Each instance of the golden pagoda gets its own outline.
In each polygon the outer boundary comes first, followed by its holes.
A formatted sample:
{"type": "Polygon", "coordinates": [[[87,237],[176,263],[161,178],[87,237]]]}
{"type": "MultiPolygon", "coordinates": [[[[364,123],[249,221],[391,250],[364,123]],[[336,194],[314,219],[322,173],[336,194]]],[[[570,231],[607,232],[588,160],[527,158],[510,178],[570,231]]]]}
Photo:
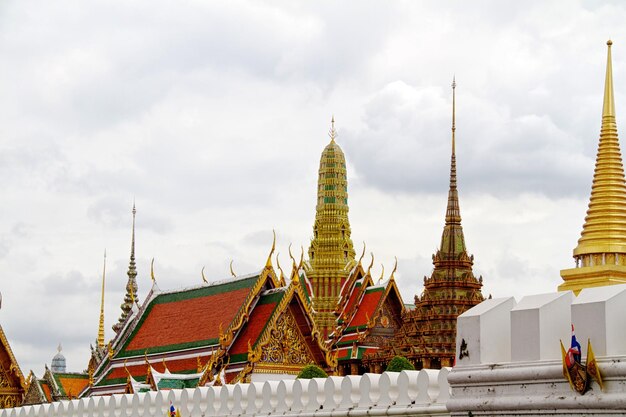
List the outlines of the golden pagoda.
{"type": "Polygon", "coordinates": [[[309,260],[305,267],[305,272],[311,284],[313,295],[312,299],[315,312],[315,320],[318,327],[324,337],[334,330],[336,325],[336,313],[341,290],[348,278],[351,269],[355,264],[355,253],[350,236],[351,232],[348,216],[348,202],[346,165],[344,153],[335,140],[337,136],[333,116],[329,133],[331,140],[322,153],[319,170],[316,214],[313,230],[314,234],[308,252],[309,260]]]}
{"type": "Polygon", "coordinates": [[[608,44],[606,75],[601,130],[588,212],[578,244],[572,253],[576,263],[576,268],[560,270],[564,282],[558,287],[559,291],[573,290],[576,295],[584,288],[626,283],[626,186],[616,123],[613,87],[611,49],[612,41],[608,40],[608,44]]]}

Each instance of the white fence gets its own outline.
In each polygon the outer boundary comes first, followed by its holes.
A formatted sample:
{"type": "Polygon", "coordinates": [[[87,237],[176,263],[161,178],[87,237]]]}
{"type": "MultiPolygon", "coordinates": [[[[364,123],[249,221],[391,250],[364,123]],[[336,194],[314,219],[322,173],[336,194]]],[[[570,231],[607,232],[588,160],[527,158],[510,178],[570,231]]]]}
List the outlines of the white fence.
{"type": "Polygon", "coordinates": [[[267,416],[271,415],[296,416],[393,416],[448,415],[445,404],[451,394],[447,379],[449,369],[437,370],[403,371],[399,373],[389,372],[359,376],[332,377],[316,379],[269,381],[258,383],[227,385],[219,387],[209,387],[96,397],[1,410],[0,417],[140,417],[165,416],[171,401],[180,411],[182,417],[237,416],[267,416]]]}

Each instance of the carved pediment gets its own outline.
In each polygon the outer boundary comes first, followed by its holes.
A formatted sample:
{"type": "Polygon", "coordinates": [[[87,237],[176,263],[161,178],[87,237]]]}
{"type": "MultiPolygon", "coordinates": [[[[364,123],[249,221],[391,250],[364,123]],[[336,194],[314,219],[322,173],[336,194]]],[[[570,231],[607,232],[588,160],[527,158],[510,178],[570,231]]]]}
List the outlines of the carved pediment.
{"type": "Polygon", "coordinates": [[[270,339],[267,345],[263,347],[260,362],[264,364],[285,365],[306,365],[316,362],[303,336],[300,332],[297,323],[288,308],[280,317],[271,331],[270,339]]]}

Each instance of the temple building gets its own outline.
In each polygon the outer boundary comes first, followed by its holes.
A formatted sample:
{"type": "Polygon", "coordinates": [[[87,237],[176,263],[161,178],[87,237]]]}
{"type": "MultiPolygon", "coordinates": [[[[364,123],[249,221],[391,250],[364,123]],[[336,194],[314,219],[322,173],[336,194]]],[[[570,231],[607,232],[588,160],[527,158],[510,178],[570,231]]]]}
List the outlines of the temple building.
{"type": "Polygon", "coordinates": [[[564,282],[558,287],[559,291],[573,290],[577,294],[584,288],[626,283],[626,186],[617,130],[613,86],[611,50],[612,41],[607,42],[608,47],[602,118],[599,142],[589,206],[578,244],[574,250],[575,268],[561,270],[561,276],[564,282]]]}
{"type": "Polygon", "coordinates": [[[315,321],[328,346],[333,350],[338,359],[338,374],[360,374],[367,371],[361,364],[364,353],[378,350],[400,325],[404,305],[392,272],[389,278],[383,282],[383,275],[375,285],[370,272],[374,259],[366,271],[362,264],[365,248],[357,262],[351,238],[351,231],[348,215],[348,184],[345,155],[337,142],[337,133],[333,116],[329,133],[330,142],[324,149],[321,156],[318,177],[316,212],[311,243],[308,251],[309,259],[304,264],[302,279],[312,302],[315,321]]]}
{"type": "Polygon", "coordinates": [[[315,221],[313,227],[313,236],[308,252],[309,258],[305,266],[306,275],[312,287],[312,292],[315,296],[312,301],[316,312],[315,319],[317,325],[325,338],[335,329],[337,318],[336,314],[341,291],[348,280],[351,270],[355,265],[355,252],[351,238],[351,231],[348,215],[348,202],[346,161],[342,150],[336,142],[336,133],[333,116],[329,134],[331,141],[322,152],[318,177],[317,201],[315,221]]]}
{"type": "Polygon", "coordinates": [[[288,285],[282,272],[278,277],[270,261],[274,251],[273,245],[266,265],[258,272],[221,281],[173,291],[160,291],[152,270],[153,285],[143,304],[139,305],[133,295],[131,307],[118,332],[106,347],[103,358],[92,357],[91,381],[81,396],[180,388],[191,388],[207,385],[281,378],[293,378],[306,365],[316,363],[331,372],[336,368],[336,360],[322,338],[313,320],[312,306],[299,273],[302,268],[302,258],[298,265],[294,260],[288,285]]]}
{"type": "Polygon", "coordinates": [[[405,348],[408,343],[414,343],[404,353],[423,367],[449,365],[454,355],[454,327],[456,316],[483,299],[480,293],[481,282],[472,275],[472,258],[467,255],[459,215],[453,135],[452,161],[448,210],[441,248],[435,256],[435,269],[415,310],[407,311],[395,281],[397,262],[387,279],[382,273],[376,283],[371,274],[375,256],[366,270],[362,264],[365,248],[359,259],[355,258],[348,215],[346,158],[336,141],[337,135],[333,117],[329,134],[330,142],[322,152],[318,177],[316,214],[307,262],[302,254],[298,263],[291,253],[292,267],[287,280],[278,263],[279,276],[272,265],[273,245],[265,265],[259,272],[238,276],[220,282],[208,283],[203,275],[204,285],[169,291],[160,291],[152,269],[152,288],[142,304],[138,303],[135,258],[135,205],[132,210],[133,220],[128,278],[121,316],[113,328],[115,334],[112,340],[105,344],[104,325],[104,297],[106,262],[103,270],[100,320],[97,339],[88,368],[89,382],[80,396],[113,394],[282,378],[293,378],[305,365],[316,364],[333,374],[361,374],[365,372],[382,372],[389,358],[389,346],[405,348]]]}
{"type": "Polygon", "coordinates": [[[18,363],[12,351],[3,329],[0,325],[0,408],[9,408],[18,406],[22,403],[26,387],[26,382],[18,363]]]}
{"type": "Polygon", "coordinates": [[[385,348],[367,354],[364,359],[364,364],[372,370],[379,369],[397,355],[406,357],[416,365],[417,369],[426,368],[438,369],[444,366],[453,366],[455,359],[456,320],[459,315],[484,300],[481,291],[483,277],[476,278],[473,273],[473,255],[468,254],[461,222],[457,184],[455,145],[455,90],[456,84],[453,80],[452,87],[453,97],[450,177],[448,197],[444,228],[439,249],[432,257],[434,268],[430,277],[424,277],[424,290],[421,296],[416,295],[414,308],[407,310],[403,316],[402,324],[393,337],[388,339],[385,348]]]}
{"type": "Polygon", "coordinates": [[[333,335],[333,345],[338,357],[338,374],[343,375],[358,375],[366,372],[379,373],[385,370],[380,365],[371,369],[363,364],[363,357],[373,354],[386,345],[394,336],[402,324],[402,317],[405,311],[404,305],[394,277],[397,264],[387,281],[381,282],[384,276],[381,276],[378,283],[374,283],[370,273],[371,265],[365,273],[360,262],[354,274],[355,280],[349,292],[346,293],[345,299],[337,321],[337,327],[333,335]]]}

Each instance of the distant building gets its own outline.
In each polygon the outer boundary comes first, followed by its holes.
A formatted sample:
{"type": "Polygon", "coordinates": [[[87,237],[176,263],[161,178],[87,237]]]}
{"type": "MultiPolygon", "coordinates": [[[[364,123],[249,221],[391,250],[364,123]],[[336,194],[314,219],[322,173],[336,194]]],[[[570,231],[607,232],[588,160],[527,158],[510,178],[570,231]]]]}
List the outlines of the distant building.
{"type": "Polygon", "coordinates": [[[57,354],[53,357],[50,369],[46,364],[44,374],[42,378],[37,378],[32,369],[28,377],[28,382],[23,404],[27,405],[47,403],[56,401],[76,399],[83,390],[88,384],[88,376],[86,373],[70,372],[66,372],[66,360],[62,352],[61,344],[57,350],[57,354]]]}

